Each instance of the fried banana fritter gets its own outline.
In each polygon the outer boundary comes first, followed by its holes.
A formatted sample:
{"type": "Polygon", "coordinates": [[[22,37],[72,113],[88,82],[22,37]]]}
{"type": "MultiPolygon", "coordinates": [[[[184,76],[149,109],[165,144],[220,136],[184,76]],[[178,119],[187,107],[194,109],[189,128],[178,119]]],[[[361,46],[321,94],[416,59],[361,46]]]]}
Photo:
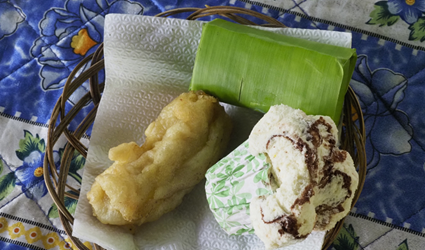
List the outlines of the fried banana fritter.
{"type": "Polygon", "coordinates": [[[184,195],[191,191],[193,187],[203,179],[208,168],[218,161],[226,149],[232,126],[230,118],[219,103],[217,99],[201,91],[195,92],[191,91],[180,95],[163,109],[156,120],[149,125],[145,132],[146,140],[140,148],[135,142],[125,143],[110,149],[109,157],[114,163],[94,180],[91,190],[86,194],[93,209],[93,213],[103,224],[124,225],[140,225],[147,222],[156,220],[166,213],[177,207],[182,201],[184,195]]]}

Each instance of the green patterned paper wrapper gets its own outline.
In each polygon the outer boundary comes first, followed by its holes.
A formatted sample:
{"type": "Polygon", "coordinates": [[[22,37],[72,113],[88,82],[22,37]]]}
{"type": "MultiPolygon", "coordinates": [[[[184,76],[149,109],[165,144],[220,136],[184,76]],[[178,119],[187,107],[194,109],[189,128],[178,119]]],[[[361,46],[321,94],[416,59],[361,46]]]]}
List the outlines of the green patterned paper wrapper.
{"type": "Polygon", "coordinates": [[[206,174],[206,193],[209,206],[221,227],[230,235],[238,235],[255,233],[250,220],[249,208],[251,200],[255,197],[272,193],[268,176],[268,171],[271,165],[266,162],[266,157],[263,155],[254,156],[249,153],[248,139],[227,156],[223,158],[209,169],[206,174]]]}

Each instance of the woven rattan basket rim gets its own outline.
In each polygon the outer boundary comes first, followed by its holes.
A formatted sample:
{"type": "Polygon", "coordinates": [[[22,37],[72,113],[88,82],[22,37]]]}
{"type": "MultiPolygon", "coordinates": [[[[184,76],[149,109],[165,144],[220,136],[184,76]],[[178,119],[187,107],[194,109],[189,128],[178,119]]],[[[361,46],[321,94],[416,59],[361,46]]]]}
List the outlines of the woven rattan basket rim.
{"type": "MultiPolygon", "coordinates": [[[[94,120],[104,87],[104,83],[98,83],[98,72],[104,68],[103,51],[102,43],[95,52],[82,60],[70,74],[61,95],[53,109],[49,124],[43,169],[44,177],[48,191],[58,209],[61,222],[74,247],[83,250],[89,250],[79,239],[72,236],[72,226],[74,219],[63,204],[65,196],[78,200],[78,187],[69,186],[66,182],[72,156],[76,150],[86,159],[87,153],[87,147],[80,141],[94,120]],[[65,104],[73,92],[88,79],[90,83],[90,92],[83,96],[69,111],[65,110],[65,104]],[[65,135],[68,142],[64,150],[59,170],[56,171],[53,154],[53,148],[61,135],[65,135]],[[94,107],[83,120],[74,132],[69,131],[67,127],[83,107],[90,101],[94,103],[94,107]],[[77,72],[90,62],[88,68],[75,78],[77,72]]],[[[359,174],[359,185],[353,200],[352,208],[356,202],[361,192],[365,181],[366,170],[365,135],[364,121],[360,105],[354,91],[349,87],[346,95],[343,111],[343,131],[341,139],[341,147],[349,152],[353,158],[359,174]]],[[[157,17],[165,17],[186,12],[191,12],[187,19],[192,20],[211,15],[218,15],[246,25],[256,25],[255,23],[237,14],[253,16],[266,22],[263,26],[280,27],[287,27],[275,19],[254,11],[237,7],[221,6],[209,7],[205,8],[183,8],[170,10],[157,15],[157,17]]],[[[327,249],[336,237],[343,224],[342,219],[335,227],[326,234],[322,249],[327,249]]],[[[94,244],[95,249],[103,249],[99,246],[94,244]]]]}

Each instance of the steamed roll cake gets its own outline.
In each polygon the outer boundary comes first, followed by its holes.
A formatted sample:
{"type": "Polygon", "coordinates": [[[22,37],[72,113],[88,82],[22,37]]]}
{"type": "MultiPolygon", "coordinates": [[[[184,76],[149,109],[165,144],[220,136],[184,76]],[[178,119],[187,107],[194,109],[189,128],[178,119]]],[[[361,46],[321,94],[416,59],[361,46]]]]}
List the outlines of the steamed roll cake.
{"type": "Polygon", "coordinates": [[[273,194],[254,198],[250,206],[251,218],[255,232],[268,248],[282,247],[293,244],[307,237],[314,230],[329,230],[350,211],[352,200],[358,184],[358,175],[355,169],[353,161],[349,153],[338,148],[338,140],[337,129],[332,119],[326,116],[310,116],[301,111],[285,105],[273,106],[254,127],[249,138],[249,149],[254,156],[264,152],[271,166],[270,170],[273,194]]]}

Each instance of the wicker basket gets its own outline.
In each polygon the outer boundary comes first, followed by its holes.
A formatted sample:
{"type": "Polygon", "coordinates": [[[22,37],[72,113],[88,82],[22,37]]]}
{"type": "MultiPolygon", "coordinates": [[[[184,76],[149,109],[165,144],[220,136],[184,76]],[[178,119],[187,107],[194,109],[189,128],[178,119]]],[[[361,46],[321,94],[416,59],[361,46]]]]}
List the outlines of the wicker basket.
{"type": "MultiPolygon", "coordinates": [[[[98,72],[104,68],[103,51],[102,43],[95,52],[82,60],[71,73],[64,87],[63,91],[54,108],[50,119],[44,163],[44,178],[49,192],[59,211],[59,216],[66,232],[77,249],[89,250],[80,240],[72,236],[73,217],[67,210],[64,204],[64,196],[78,199],[79,187],[69,186],[66,182],[72,157],[76,149],[82,156],[87,157],[87,148],[79,141],[94,121],[105,83],[98,83],[98,72]],[[87,80],[90,82],[90,92],[84,96],[69,110],[65,111],[65,104],[73,92],[87,80]],[[53,147],[63,133],[68,141],[64,151],[59,170],[56,171],[53,154],[53,147]],[[94,103],[94,107],[87,115],[74,132],[70,132],[67,128],[78,112],[90,101],[94,103]],[[91,65],[87,69],[74,79],[78,70],[88,63],[91,65]]],[[[365,135],[364,123],[361,108],[353,91],[350,87],[345,97],[345,103],[343,111],[343,125],[341,141],[341,148],[347,150],[353,158],[359,174],[359,185],[354,197],[352,207],[355,204],[362,190],[365,179],[366,171],[365,135]]],[[[167,11],[156,15],[160,17],[165,17],[186,12],[192,12],[187,19],[192,20],[212,15],[218,15],[235,21],[242,24],[253,25],[257,24],[237,14],[253,16],[266,22],[263,26],[280,27],[287,27],[275,19],[251,10],[235,7],[220,6],[212,7],[207,6],[206,8],[184,8],[167,11]]],[[[343,224],[343,219],[333,229],[327,232],[322,249],[327,249],[336,237],[343,224]]],[[[103,249],[95,244],[95,249],[103,249]]]]}

